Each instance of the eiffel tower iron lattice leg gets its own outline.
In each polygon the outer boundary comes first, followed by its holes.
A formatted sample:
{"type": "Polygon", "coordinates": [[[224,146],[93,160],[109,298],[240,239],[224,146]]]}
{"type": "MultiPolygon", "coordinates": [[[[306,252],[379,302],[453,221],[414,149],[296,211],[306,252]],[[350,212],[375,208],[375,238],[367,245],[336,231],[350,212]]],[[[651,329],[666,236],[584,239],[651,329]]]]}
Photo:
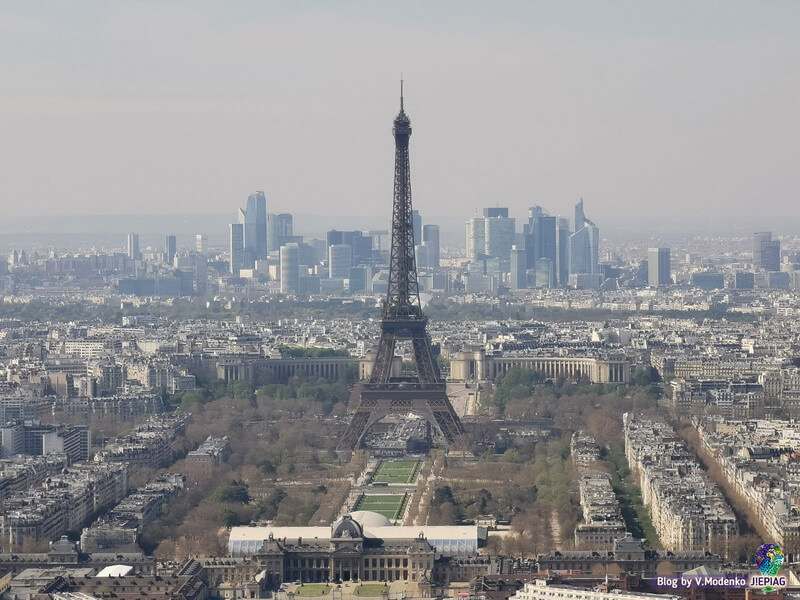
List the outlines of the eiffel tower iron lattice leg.
{"type": "Polygon", "coordinates": [[[401,81],[401,111],[394,120],[395,156],[394,190],[392,219],[392,242],[387,297],[383,304],[380,341],[369,381],[360,385],[359,397],[347,429],[340,441],[339,449],[352,450],[360,447],[366,434],[375,423],[390,414],[414,413],[427,420],[439,437],[448,444],[465,431],[446,394],[446,384],[442,379],[426,329],[427,320],[421,309],[414,251],[414,238],[410,183],[409,140],[411,133],[410,120],[404,111],[401,81]],[[411,341],[417,372],[416,377],[393,377],[394,354],[398,339],[411,341]]]}

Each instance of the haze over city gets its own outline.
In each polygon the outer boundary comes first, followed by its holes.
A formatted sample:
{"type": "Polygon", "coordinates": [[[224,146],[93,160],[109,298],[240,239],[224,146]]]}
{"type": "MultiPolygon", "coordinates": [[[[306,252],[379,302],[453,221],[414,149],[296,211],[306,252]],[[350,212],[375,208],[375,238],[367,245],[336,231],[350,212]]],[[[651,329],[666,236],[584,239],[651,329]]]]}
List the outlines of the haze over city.
{"type": "MultiPolygon", "coordinates": [[[[406,81],[406,106],[415,128],[412,165],[415,207],[447,231],[459,232],[479,207],[503,205],[520,220],[531,204],[546,204],[554,214],[568,214],[581,196],[604,218],[604,230],[750,230],[756,226],[790,234],[798,185],[799,83],[794,72],[800,52],[800,5],[792,2],[507,2],[373,3],[151,2],[7,3],[0,10],[0,47],[4,56],[0,110],[1,203],[8,217],[116,214],[219,214],[233,211],[253,189],[263,189],[272,209],[310,215],[356,216],[374,226],[386,221],[391,191],[390,133],[386,124],[397,109],[401,73],[406,81]]],[[[18,231],[35,225],[11,218],[2,229],[18,231]]]]}

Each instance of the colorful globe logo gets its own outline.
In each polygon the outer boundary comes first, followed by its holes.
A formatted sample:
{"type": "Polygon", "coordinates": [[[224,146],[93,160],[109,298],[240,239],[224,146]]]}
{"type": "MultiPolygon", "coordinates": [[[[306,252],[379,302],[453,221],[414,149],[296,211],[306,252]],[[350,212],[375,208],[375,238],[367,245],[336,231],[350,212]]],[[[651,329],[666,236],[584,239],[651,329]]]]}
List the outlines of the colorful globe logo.
{"type": "Polygon", "coordinates": [[[784,561],[784,554],[781,548],[774,544],[763,544],[758,549],[755,555],[755,563],[758,567],[761,574],[771,576],[777,575],[780,568],[784,561]]]}

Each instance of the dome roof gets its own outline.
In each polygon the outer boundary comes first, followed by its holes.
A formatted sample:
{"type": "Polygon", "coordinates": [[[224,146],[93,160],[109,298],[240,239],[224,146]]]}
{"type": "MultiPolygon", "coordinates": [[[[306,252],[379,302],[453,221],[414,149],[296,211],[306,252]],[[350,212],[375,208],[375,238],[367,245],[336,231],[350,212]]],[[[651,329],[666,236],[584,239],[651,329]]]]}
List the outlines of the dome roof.
{"type": "Polygon", "coordinates": [[[363,538],[363,530],[361,525],[352,518],[350,514],[344,514],[332,527],[331,539],[352,538],[363,538]]]}
{"type": "Polygon", "coordinates": [[[353,511],[349,515],[363,527],[379,527],[392,526],[392,522],[388,518],[381,514],[373,511],[353,511]]]}

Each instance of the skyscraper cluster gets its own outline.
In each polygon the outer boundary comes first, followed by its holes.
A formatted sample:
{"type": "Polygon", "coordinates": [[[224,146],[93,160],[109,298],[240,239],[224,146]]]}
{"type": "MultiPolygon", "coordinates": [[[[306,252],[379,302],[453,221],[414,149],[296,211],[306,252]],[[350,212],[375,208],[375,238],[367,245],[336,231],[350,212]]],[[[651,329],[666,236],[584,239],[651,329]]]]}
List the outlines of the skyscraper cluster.
{"type": "Polygon", "coordinates": [[[259,261],[266,261],[273,252],[279,257],[278,250],[288,243],[302,243],[302,237],[293,236],[293,216],[287,213],[273,214],[267,212],[267,203],[264,191],[256,191],[248,197],[245,207],[239,209],[239,222],[229,224],[229,270],[231,274],[238,275],[242,269],[257,269],[259,261]]]}
{"type": "MultiPolygon", "coordinates": [[[[386,285],[385,276],[379,267],[388,263],[390,254],[382,245],[381,239],[388,237],[388,231],[329,230],[324,239],[308,239],[293,234],[293,216],[288,213],[268,213],[265,195],[259,191],[249,195],[245,207],[239,209],[239,222],[228,224],[228,272],[238,278],[280,282],[280,293],[305,295],[319,293],[373,291],[382,292],[382,287],[386,285]]],[[[424,224],[418,210],[412,216],[417,262],[420,269],[438,269],[440,262],[440,234],[438,225],[424,224]]],[[[170,256],[171,241],[168,237],[165,241],[165,256],[170,256]]],[[[196,243],[198,247],[205,247],[206,239],[198,236],[196,243]]]]}
{"type": "MultiPolygon", "coordinates": [[[[116,267],[125,275],[117,282],[117,288],[123,292],[142,296],[205,295],[207,288],[207,259],[202,252],[193,252],[183,249],[179,253],[176,234],[165,234],[163,249],[153,246],[141,245],[139,233],[127,233],[124,254],[115,254],[116,267]]],[[[51,258],[56,259],[54,248],[51,252],[51,258]]]]}
{"type": "Polygon", "coordinates": [[[507,282],[512,289],[532,287],[598,287],[601,281],[599,266],[599,228],[585,216],[582,199],[575,207],[574,229],[570,229],[569,219],[548,215],[540,205],[529,208],[528,222],[523,225],[521,236],[515,230],[515,219],[509,217],[507,208],[485,208],[482,214],[467,221],[466,228],[467,257],[471,262],[470,273],[472,280],[481,282],[474,290],[487,283],[487,277],[501,279],[504,273],[508,273],[507,282]]]}
{"type": "MultiPolygon", "coordinates": [[[[509,289],[548,288],[601,289],[605,291],[688,284],[701,289],[719,289],[725,286],[739,289],[800,287],[800,253],[789,246],[781,264],[781,242],[768,231],[752,234],[752,268],[740,257],[734,271],[723,273],[712,264],[694,262],[690,253],[672,263],[670,247],[649,248],[644,262],[641,247],[634,248],[636,256],[613,255],[614,246],[608,243],[604,263],[599,265],[600,228],[586,214],[583,198],[576,203],[572,219],[550,214],[541,206],[531,206],[520,232],[507,207],[485,207],[466,223],[467,262],[441,261],[440,230],[437,225],[424,223],[420,211],[409,209],[403,220],[408,222],[406,247],[413,248],[413,255],[405,258],[413,265],[421,292],[505,293],[509,289]]],[[[390,285],[387,266],[398,259],[388,251],[389,230],[329,230],[323,239],[307,239],[295,235],[291,213],[269,213],[264,191],[255,191],[237,211],[238,222],[228,224],[228,253],[209,248],[207,238],[197,234],[193,253],[185,247],[178,251],[176,235],[165,235],[162,247],[140,246],[139,236],[133,232],[127,236],[126,252],[117,253],[115,261],[121,263],[122,277],[117,288],[142,294],[151,290],[158,295],[192,291],[191,280],[195,279],[194,293],[205,294],[207,285],[214,286],[212,291],[257,286],[266,293],[280,292],[302,296],[346,292],[382,293],[390,285]]],[[[395,186],[408,183],[396,178],[395,186]]],[[[19,263],[12,257],[12,268],[19,263]]]]}

